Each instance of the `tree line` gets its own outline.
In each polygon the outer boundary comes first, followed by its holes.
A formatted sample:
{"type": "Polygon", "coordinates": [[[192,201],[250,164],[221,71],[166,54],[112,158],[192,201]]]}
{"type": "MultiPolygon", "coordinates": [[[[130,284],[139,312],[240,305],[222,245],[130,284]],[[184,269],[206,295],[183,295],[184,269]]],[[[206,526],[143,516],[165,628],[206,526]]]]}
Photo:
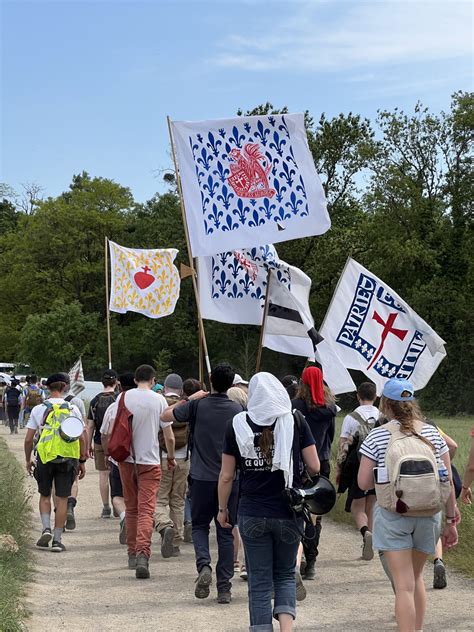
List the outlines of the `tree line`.
{"type": "MultiPolygon", "coordinates": [[[[326,194],[333,227],[324,235],[277,244],[278,256],[306,272],[313,279],[310,304],[317,325],[321,323],[348,254],[396,290],[446,341],[447,357],[421,395],[425,407],[447,413],[474,412],[474,397],[472,316],[473,312],[473,234],[472,230],[474,93],[457,92],[452,98],[450,111],[434,114],[418,103],[412,113],[380,111],[374,122],[353,113],[328,118],[323,114],[317,123],[307,111],[305,117],[309,145],[326,194]]],[[[85,172],[74,176],[68,190],[56,197],[41,198],[41,188],[31,184],[20,197],[5,182],[0,189],[0,347],[2,359],[26,363],[43,376],[57,369],[67,370],[81,354],[87,378],[97,378],[106,365],[104,237],[130,247],[175,247],[180,250],[177,262],[187,262],[186,244],[173,173],[165,175],[168,191],[139,204],[128,187],[85,172]]],[[[171,368],[186,377],[198,375],[198,323],[190,279],[184,279],[175,314],[156,321],[134,314],[111,314],[113,366],[121,372],[144,362],[154,364],[161,376],[171,368]]],[[[253,373],[259,336],[258,327],[205,322],[211,362],[227,359],[246,377],[253,373]]],[[[305,360],[264,350],[263,368],[281,375],[301,372],[305,360]]],[[[285,113],[268,103],[248,111],[244,114],[285,113]]]]}

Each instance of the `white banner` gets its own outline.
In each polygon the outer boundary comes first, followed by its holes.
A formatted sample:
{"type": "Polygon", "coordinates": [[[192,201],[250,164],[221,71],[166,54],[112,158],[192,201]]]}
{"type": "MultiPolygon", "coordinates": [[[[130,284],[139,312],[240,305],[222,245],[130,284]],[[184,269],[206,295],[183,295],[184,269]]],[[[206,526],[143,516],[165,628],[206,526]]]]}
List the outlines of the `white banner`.
{"type": "Polygon", "coordinates": [[[277,278],[290,289],[291,293],[299,300],[307,303],[312,280],[299,269],[280,260],[273,245],[266,245],[250,249],[222,253],[212,256],[198,258],[198,283],[202,318],[232,324],[246,324],[261,325],[266,292],[268,269],[274,270],[277,278]]]}
{"type": "Polygon", "coordinates": [[[323,337],[332,345],[346,367],[363,371],[377,386],[377,390],[380,395],[386,381],[392,377],[401,377],[410,380],[416,390],[422,389],[428,382],[440,363],[446,355],[444,347],[445,343],[427,323],[396,293],[382,281],[354,260],[349,259],[340,279],[320,332],[323,337]]]}
{"type": "Polygon", "coordinates": [[[309,148],[302,114],[285,114],[193,122],[172,122],[172,132],[177,155],[193,256],[203,256],[324,233],[330,228],[330,219],[327,212],[325,195],[309,148]]]}
{"type": "Polygon", "coordinates": [[[81,357],[78,360],[69,371],[70,384],[70,388],[69,390],[72,395],[76,396],[80,393],[85,389],[84,376],[81,357]]]}
{"type": "Polygon", "coordinates": [[[111,287],[109,309],[122,314],[128,311],[137,312],[151,318],[160,318],[173,313],[180,292],[180,279],[178,270],[173,263],[179,250],[174,249],[134,249],[123,247],[109,240],[111,265],[111,287]]]}

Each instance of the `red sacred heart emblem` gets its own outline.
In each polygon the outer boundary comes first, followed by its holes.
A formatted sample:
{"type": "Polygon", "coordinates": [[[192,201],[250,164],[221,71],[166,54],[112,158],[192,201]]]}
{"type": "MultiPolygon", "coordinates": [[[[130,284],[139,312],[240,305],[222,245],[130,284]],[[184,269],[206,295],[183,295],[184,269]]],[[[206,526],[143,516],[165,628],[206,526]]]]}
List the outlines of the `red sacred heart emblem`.
{"type": "Polygon", "coordinates": [[[151,269],[147,267],[149,266],[144,266],[142,271],[135,273],[134,278],[135,282],[140,289],[143,290],[147,288],[155,281],[155,277],[149,273],[151,269]]]}

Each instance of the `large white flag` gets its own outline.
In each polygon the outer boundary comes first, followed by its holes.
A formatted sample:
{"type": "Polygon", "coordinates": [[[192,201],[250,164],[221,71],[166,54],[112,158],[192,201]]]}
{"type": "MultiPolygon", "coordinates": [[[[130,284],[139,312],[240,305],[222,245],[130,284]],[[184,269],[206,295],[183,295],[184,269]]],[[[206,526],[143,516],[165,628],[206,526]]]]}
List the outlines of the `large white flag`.
{"type": "Polygon", "coordinates": [[[332,344],[346,367],[362,371],[375,383],[380,394],[386,380],[392,377],[399,377],[409,379],[417,390],[425,386],[446,354],[443,341],[436,333],[403,299],[381,280],[353,259],[349,259],[337,286],[330,306],[320,331],[322,336],[332,344]]]}
{"type": "Polygon", "coordinates": [[[151,318],[158,318],[172,314],[179,296],[180,284],[179,271],[173,263],[179,250],[173,249],[134,249],[123,247],[109,240],[111,264],[111,287],[109,307],[111,311],[122,313],[129,311],[137,312],[151,318]]]}
{"type": "Polygon", "coordinates": [[[350,392],[357,389],[349,373],[342,363],[333,347],[314,329],[314,321],[310,311],[308,300],[310,292],[303,303],[291,293],[286,285],[281,283],[272,273],[269,291],[268,313],[266,318],[263,342],[263,346],[279,352],[306,357],[311,360],[315,359],[321,364],[324,378],[335,394],[350,392]]]}
{"type": "Polygon", "coordinates": [[[172,122],[172,132],[178,160],[191,246],[193,256],[201,256],[325,233],[330,227],[330,219],[327,212],[325,195],[309,148],[302,114],[242,117],[230,119],[193,122],[172,122]]]}
{"type": "Polygon", "coordinates": [[[273,245],[264,245],[256,248],[225,252],[212,256],[198,258],[198,279],[201,314],[203,318],[231,324],[246,324],[261,325],[266,292],[268,270],[274,270],[278,280],[289,287],[293,295],[300,301],[307,302],[311,285],[311,279],[299,269],[280,260],[273,245]]]}
{"type": "Polygon", "coordinates": [[[85,386],[84,379],[84,375],[81,358],[79,358],[69,371],[70,385],[70,393],[75,396],[84,390],[85,386]]]}

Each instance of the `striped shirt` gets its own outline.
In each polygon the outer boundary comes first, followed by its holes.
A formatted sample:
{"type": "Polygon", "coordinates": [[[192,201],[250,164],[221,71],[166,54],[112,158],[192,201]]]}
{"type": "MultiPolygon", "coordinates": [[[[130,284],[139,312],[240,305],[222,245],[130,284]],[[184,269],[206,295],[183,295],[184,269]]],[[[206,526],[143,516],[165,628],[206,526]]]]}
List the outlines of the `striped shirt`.
{"type": "MultiPolygon", "coordinates": [[[[390,433],[383,425],[371,431],[362,444],[360,448],[360,454],[376,462],[378,467],[385,467],[385,458],[387,447],[391,437],[390,433]]],[[[446,443],[435,426],[424,424],[420,434],[428,440],[434,446],[436,454],[437,461],[441,461],[440,457],[449,451],[446,443]]]]}

